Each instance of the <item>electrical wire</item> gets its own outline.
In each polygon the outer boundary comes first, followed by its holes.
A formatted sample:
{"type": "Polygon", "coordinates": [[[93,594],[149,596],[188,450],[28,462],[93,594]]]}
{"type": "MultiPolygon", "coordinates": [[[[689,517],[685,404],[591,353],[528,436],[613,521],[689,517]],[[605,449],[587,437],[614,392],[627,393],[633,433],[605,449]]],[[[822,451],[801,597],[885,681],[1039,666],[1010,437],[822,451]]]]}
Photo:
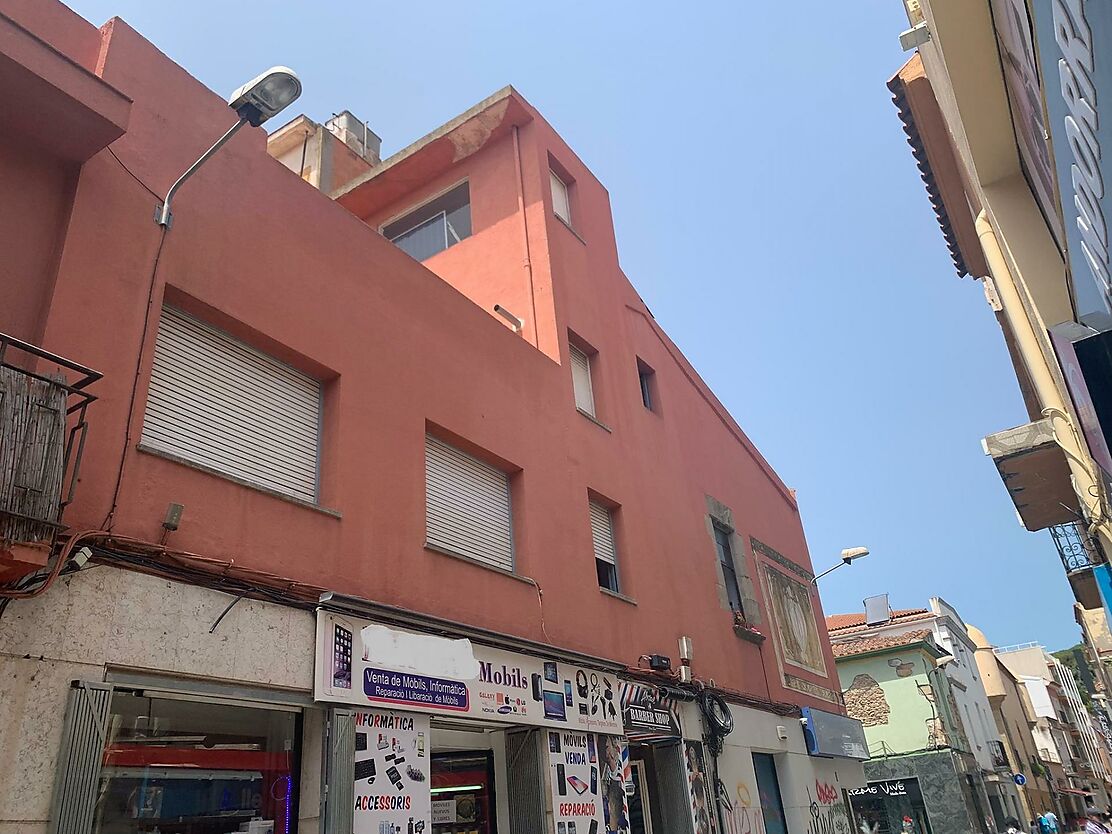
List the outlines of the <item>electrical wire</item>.
{"type": "Polygon", "coordinates": [[[159,240],[150,275],[142,331],[137,353],[135,370],[130,393],[124,433],[123,445],[113,491],[110,508],[101,526],[104,531],[112,532],[121,489],[126,460],[131,440],[134,417],[134,409],[141,373],[144,352],[150,327],[151,312],[157,280],[158,268],[166,239],[168,226],[161,226],[159,240]]]}
{"type": "Polygon", "coordinates": [[[161,199],[161,196],[142,181],[123,161],[115,152],[110,145],[106,148],[109,153],[116,161],[124,171],[130,175],[132,179],[157,199],[161,199]]]}

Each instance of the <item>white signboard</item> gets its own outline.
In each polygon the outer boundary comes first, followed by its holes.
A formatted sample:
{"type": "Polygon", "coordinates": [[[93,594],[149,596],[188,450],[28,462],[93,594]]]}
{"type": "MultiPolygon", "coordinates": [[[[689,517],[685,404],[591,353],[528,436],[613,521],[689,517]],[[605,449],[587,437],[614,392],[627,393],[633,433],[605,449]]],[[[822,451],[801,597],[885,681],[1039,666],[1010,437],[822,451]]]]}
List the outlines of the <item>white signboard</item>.
{"type": "Polygon", "coordinates": [[[628,766],[628,747],[624,738],[582,732],[549,730],[547,736],[554,834],[600,834],[629,830],[628,808],[625,788],[628,766]]]}
{"type": "Polygon", "coordinates": [[[477,718],[616,735],[623,734],[617,678],[608,673],[471,644],[468,640],[456,640],[387,628],[379,624],[318,610],[315,697],[319,700],[477,718]]]}
{"type": "Polygon", "coordinates": [[[353,834],[407,834],[416,830],[428,830],[431,824],[430,764],[431,742],[428,716],[410,713],[373,710],[363,710],[355,712],[355,795],[353,834]]]}
{"type": "Polygon", "coordinates": [[[456,799],[442,799],[432,801],[432,825],[454,825],[457,820],[456,799]]]}

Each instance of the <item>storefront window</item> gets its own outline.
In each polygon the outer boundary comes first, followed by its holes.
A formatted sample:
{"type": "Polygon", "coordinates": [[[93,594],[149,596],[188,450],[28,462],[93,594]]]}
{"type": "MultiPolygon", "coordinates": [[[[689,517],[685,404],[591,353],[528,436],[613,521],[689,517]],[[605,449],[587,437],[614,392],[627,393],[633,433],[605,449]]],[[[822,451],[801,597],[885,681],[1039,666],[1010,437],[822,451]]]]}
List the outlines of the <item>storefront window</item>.
{"type": "Polygon", "coordinates": [[[495,811],[493,788],[493,760],[489,751],[479,751],[474,753],[434,754],[432,760],[432,818],[434,834],[496,834],[495,811]]]}
{"type": "Polygon", "coordinates": [[[221,834],[244,831],[254,834],[292,834],[296,826],[298,713],[116,691],[112,698],[95,821],[93,831],[102,834],[221,834]]]}

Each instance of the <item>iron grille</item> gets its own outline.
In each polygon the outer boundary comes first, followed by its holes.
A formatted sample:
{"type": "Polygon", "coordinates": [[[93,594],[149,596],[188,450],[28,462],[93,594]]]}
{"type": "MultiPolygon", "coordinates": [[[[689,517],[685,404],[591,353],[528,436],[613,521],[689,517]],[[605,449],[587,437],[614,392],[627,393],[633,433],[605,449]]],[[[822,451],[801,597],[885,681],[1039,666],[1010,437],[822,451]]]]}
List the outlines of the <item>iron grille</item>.
{"type": "Polygon", "coordinates": [[[1078,523],[1068,523],[1049,527],[1050,531],[1064,568],[1069,573],[1089,569],[1103,561],[1100,555],[1099,546],[1078,523]]]}

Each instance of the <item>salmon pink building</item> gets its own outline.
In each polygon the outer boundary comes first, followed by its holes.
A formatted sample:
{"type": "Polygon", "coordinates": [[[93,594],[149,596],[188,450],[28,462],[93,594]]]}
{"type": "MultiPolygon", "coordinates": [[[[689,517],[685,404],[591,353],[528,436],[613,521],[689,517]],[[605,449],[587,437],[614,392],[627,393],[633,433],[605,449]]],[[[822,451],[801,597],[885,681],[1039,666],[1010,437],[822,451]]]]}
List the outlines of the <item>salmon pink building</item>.
{"type": "Polygon", "coordinates": [[[658,324],[619,266],[607,191],[528,100],[508,86],[382,162],[377,137],[347,112],[322,127],[302,116],[272,134],[245,127],[179,190],[168,227],[153,218],[169,186],[237,119],[226,103],[118,18],[98,28],[53,1],[0,0],[0,94],[7,105],[0,143],[0,385],[0,832],[551,832],[847,832],[845,790],[863,784],[861,726],[846,719],[796,499],[658,324]]]}

